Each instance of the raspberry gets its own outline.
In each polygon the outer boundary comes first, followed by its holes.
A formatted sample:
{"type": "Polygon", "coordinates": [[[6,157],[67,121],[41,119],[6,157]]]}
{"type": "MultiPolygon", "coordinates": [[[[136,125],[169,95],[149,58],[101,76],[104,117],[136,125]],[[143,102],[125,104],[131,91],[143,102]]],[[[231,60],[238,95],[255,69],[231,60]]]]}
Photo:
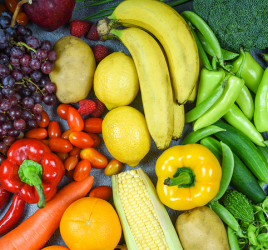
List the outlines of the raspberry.
{"type": "Polygon", "coordinates": [[[95,41],[100,39],[99,36],[97,29],[97,25],[95,24],[94,24],[89,31],[89,32],[86,37],[90,40],[94,40],[95,41]]]}
{"type": "Polygon", "coordinates": [[[90,22],[88,21],[74,20],[70,22],[70,33],[72,36],[81,37],[85,35],[89,30],[91,26],[90,22]]]}
{"type": "Polygon", "coordinates": [[[105,110],[105,105],[99,100],[98,99],[94,100],[94,101],[96,105],[96,108],[91,114],[92,117],[100,117],[103,113],[105,110]]]}
{"type": "Polygon", "coordinates": [[[98,62],[99,62],[106,57],[109,53],[108,49],[104,46],[100,44],[95,46],[94,45],[93,49],[92,49],[97,63],[98,62]]]}
{"type": "Polygon", "coordinates": [[[96,103],[94,101],[90,100],[88,100],[84,99],[84,100],[79,101],[79,108],[78,110],[79,114],[84,115],[88,115],[95,111],[96,109],[96,103]]]}

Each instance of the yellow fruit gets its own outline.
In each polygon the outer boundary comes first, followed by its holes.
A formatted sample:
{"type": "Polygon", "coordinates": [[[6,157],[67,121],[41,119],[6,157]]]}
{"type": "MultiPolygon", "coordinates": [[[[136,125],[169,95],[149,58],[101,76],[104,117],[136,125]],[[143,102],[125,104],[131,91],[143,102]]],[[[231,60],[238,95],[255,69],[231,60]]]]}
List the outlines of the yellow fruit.
{"type": "Polygon", "coordinates": [[[127,106],[123,106],[114,109],[107,114],[104,119],[102,125],[102,132],[104,141],[106,146],[108,150],[114,158],[133,167],[137,166],[142,159],[143,159],[150,149],[151,143],[151,137],[148,130],[144,116],[144,115],[137,110],[131,107],[127,106]]]}
{"type": "Polygon", "coordinates": [[[124,52],[114,52],[102,60],[98,66],[95,73],[94,78],[94,91],[98,99],[104,103],[108,110],[121,106],[129,105],[135,98],[138,92],[139,88],[138,78],[137,73],[134,62],[131,57],[124,54],[124,52]]]}

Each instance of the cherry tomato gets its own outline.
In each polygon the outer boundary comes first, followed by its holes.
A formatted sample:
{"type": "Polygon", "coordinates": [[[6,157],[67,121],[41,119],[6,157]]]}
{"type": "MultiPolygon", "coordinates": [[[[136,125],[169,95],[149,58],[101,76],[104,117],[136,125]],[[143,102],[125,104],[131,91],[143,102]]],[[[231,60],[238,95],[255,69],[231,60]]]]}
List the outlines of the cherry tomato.
{"type": "Polygon", "coordinates": [[[3,11],[7,10],[7,7],[4,5],[6,4],[0,3],[0,15],[1,15],[3,11]]]}
{"type": "Polygon", "coordinates": [[[16,21],[20,24],[25,26],[29,22],[29,18],[24,12],[20,12],[22,13],[19,13],[16,19],[16,21]]]}
{"type": "Polygon", "coordinates": [[[72,144],[67,140],[66,139],[58,138],[54,138],[49,141],[49,149],[50,147],[51,151],[56,152],[66,153],[70,152],[73,148],[72,144]]]}
{"type": "MultiPolygon", "coordinates": [[[[18,2],[17,0],[5,0],[5,4],[8,10],[12,12],[13,13],[15,12],[18,2]]],[[[19,11],[19,13],[22,12],[22,7],[19,11]]]]}
{"type": "Polygon", "coordinates": [[[90,135],[84,132],[72,132],[69,137],[69,139],[72,144],[73,145],[80,148],[86,148],[91,147],[94,143],[93,139],[90,136],[90,135]]]}
{"type": "Polygon", "coordinates": [[[94,143],[92,146],[92,147],[96,148],[95,147],[99,146],[100,142],[100,139],[98,135],[96,134],[88,133],[91,137],[93,139],[94,143]]]}
{"type": "Polygon", "coordinates": [[[67,120],[69,127],[72,131],[82,131],[84,127],[84,122],[82,117],[75,108],[71,107],[68,108],[67,116],[67,120]]]}
{"type": "Polygon", "coordinates": [[[78,162],[78,158],[74,156],[71,156],[67,158],[64,163],[65,169],[69,171],[75,168],[78,162]]]}
{"type": "Polygon", "coordinates": [[[61,136],[61,138],[69,140],[69,135],[73,132],[70,128],[69,130],[66,130],[61,136]]]}
{"type": "Polygon", "coordinates": [[[108,162],[107,158],[102,154],[93,148],[85,148],[87,149],[82,149],[80,155],[81,159],[86,159],[90,162],[92,167],[97,168],[99,169],[104,168],[107,166],[108,162]]]}
{"type": "Polygon", "coordinates": [[[41,140],[45,145],[49,146],[49,140],[41,140]]]}
{"type": "Polygon", "coordinates": [[[60,160],[64,163],[67,158],[69,157],[68,153],[63,153],[57,152],[56,154],[60,159],[60,160]]]}
{"type": "Polygon", "coordinates": [[[90,192],[89,197],[94,197],[102,199],[108,201],[110,198],[112,194],[112,188],[108,186],[100,186],[95,188],[90,192]]]}
{"type": "Polygon", "coordinates": [[[75,156],[79,159],[80,159],[80,155],[81,149],[76,147],[74,147],[73,150],[72,149],[69,153],[69,156],[75,156]]]}
{"type": "Polygon", "coordinates": [[[61,137],[61,132],[60,127],[58,123],[59,122],[53,121],[51,121],[48,126],[48,134],[50,139],[54,138],[58,138],[61,137]]]}
{"type": "Polygon", "coordinates": [[[66,104],[60,104],[57,109],[57,113],[62,119],[67,120],[67,116],[68,108],[73,106],[66,104]]]}
{"type": "Polygon", "coordinates": [[[44,139],[47,137],[47,130],[44,128],[35,128],[37,129],[33,129],[26,132],[25,137],[28,138],[43,140],[44,139]]]}
{"type": "Polygon", "coordinates": [[[49,124],[50,120],[48,114],[47,115],[46,111],[43,110],[41,114],[42,118],[42,121],[39,123],[38,124],[39,127],[47,127],[49,124]]]}
{"type": "Polygon", "coordinates": [[[83,160],[79,162],[76,167],[74,173],[73,177],[75,181],[81,181],[85,179],[89,174],[91,170],[91,165],[89,161],[87,160],[83,160]]]}
{"type": "Polygon", "coordinates": [[[104,172],[107,176],[111,176],[119,173],[121,169],[122,165],[123,164],[119,161],[115,159],[112,159],[108,164],[104,170],[104,172]]]}
{"type": "Polygon", "coordinates": [[[101,133],[102,131],[102,125],[103,119],[99,118],[89,118],[84,121],[84,131],[88,132],[89,133],[101,133]]]}
{"type": "Polygon", "coordinates": [[[66,169],[65,173],[68,178],[73,179],[73,177],[75,169],[69,171],[67,170],[66,169]]]}

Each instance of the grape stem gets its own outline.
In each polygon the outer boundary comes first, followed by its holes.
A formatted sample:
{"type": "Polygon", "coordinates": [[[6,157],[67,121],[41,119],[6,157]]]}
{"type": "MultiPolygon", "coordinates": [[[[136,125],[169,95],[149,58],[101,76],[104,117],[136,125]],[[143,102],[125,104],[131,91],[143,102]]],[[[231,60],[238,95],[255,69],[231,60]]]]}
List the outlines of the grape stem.
{"type": "Polygon", "coordinates": [[[27,3],[32,4],[32,0],[24,0],[20,1],[17,5],[14,13],[12,19],[10,27],[14,27],[16,19],[23,4],[27,3]]]}
{"type": "Polygon", "coordinates": [[[31,80],[26,78],[27,77],[23,77],[23,81],[24,80],[33,84],[40,92],[44,97],[44,94],[42,90],[37,86],[39,85],[37,85],[32,81],[31,80]]]}
{"type": "Polygon", "coordinates": [[[14,40],[11,42],[18,46],[24,46],[29,50],[31,50],[35,52],[36,54],[36,50],[26,44],[22,42],[15,42],[14,40]]]}

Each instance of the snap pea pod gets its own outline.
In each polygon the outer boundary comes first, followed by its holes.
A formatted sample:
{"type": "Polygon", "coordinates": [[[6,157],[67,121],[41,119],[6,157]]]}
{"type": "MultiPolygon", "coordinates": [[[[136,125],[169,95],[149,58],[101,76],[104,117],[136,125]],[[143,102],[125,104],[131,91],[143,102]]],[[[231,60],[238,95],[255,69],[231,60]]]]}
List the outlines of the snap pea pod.
{"type": "Polygon", "coordinates": [[[247,118],[251,121],[253,117],[254,111],[254,104],[252,96],[248,88],[244,85],[241,91],[236,100],[236,102],[240,108],[247,118]]]}
{"type": "Polygon", "coordinates": [[[240,250],[240,249],[237,238],[236,234],[235,234],[233,229],[228,226],[227,230],[229,245],[231,250],[240,250]]]}
{"type": "Polygon", "coordinates": [[[189,123],[196,120],[208,111],[217,101],[221,96],[224,90],[225,86],[225,84],[221,84],[210,96],[201,103],[194,108],[190,111],[186,113],[185,120],[186,118],[186,123],[189,123]]]}
{"type": "Polygon", "coordinates": [[[214,134],[218,132],[225,131],[225,130],[216,126],[212,125],[207,127],[206,127],[197,131],[194,131],[187,135],[185,139],[183,140],[182,145],[190,144],[191,143],[195,143],[208,136],[214,134]]]}
{"type": "Polygon", "coordinates": [[[221,162],[222,170],[222,176],[219,190],[217,194],[213,199],[213,201],[217,201],[218,200],[223,196],[226,191],[227,190],[232,178],[234,167],[234,159],[233,154],[231,150],[227,145],[222,142],[219,143],[221,143],[222,151],[222,164],[221,162]]]}

